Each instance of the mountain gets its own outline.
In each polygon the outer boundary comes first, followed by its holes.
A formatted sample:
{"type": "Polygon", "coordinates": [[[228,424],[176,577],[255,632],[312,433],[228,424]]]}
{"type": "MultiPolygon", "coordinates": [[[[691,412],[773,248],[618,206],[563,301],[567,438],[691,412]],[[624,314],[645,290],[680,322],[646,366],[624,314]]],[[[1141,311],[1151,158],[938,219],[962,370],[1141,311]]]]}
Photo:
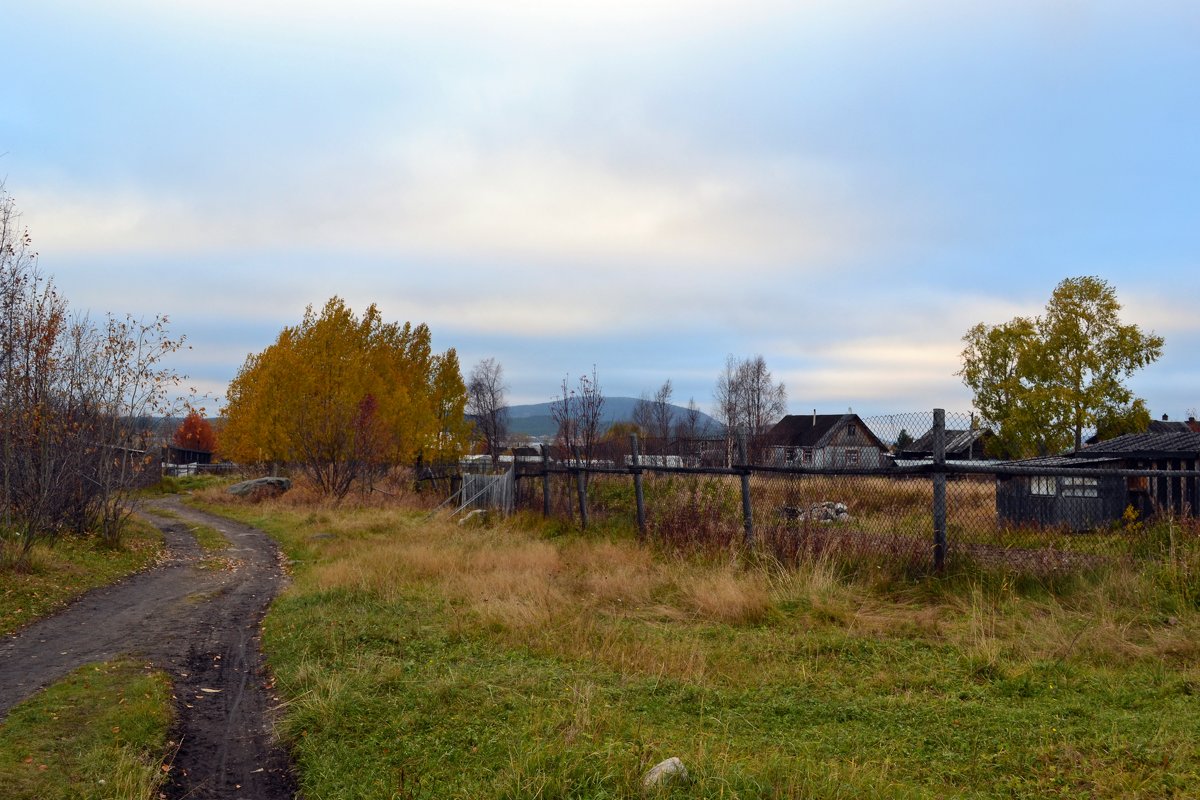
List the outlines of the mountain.
{"type": "MultiPolygon", "coordinates": [[[[508,407],[510,434],[522,434],[537,438],[551,438],[558,432],[552,416],[552,402],[536,404],[517,405],[508,407]]],[[[613,422],[631,421],[634,407],[640,400],[630,397],[606,397],[602,411],[601,429],[607,429],[613,422]]],[[[701,411],[699,424],[702,430],[706,425],[712,431],[718,431],[722,428],[717,421],[701,411]]],[[[672,404],[672,408],[677,419],[687,413],[687,408],[672,404]]]]}

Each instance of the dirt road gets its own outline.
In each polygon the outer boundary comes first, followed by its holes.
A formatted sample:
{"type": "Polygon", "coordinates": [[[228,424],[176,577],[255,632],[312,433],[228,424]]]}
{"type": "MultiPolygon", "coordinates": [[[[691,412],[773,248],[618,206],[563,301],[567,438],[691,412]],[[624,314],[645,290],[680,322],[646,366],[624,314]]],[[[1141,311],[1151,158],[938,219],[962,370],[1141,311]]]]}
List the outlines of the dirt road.
{"type": "Polygon", "coordinates": [[[169,798],[254,798],[265,800],[294,797],[296,788],[286,753],[272,742],[269,717],[275,701],[267,686],[259,644],[260,625],[268,605],[285,581],[278,550],[266,535],[256,529],[185,507],[175,498],[165,498],[152,503],[179,516],[180,520],[151,517],[166,536],[166,560],[159,566],[83,596],[64,611],[0,641],[0,720],[14,704],[83,664],[130,653],[143,657],[172,676],[178,721],[174,739],[181,743],[170,773],[169,798]],[[230,561],[226,568],[202,566],[203,553],[187,530],[199,522],[221,530],[232,544],[221,556],[230,561]]]}

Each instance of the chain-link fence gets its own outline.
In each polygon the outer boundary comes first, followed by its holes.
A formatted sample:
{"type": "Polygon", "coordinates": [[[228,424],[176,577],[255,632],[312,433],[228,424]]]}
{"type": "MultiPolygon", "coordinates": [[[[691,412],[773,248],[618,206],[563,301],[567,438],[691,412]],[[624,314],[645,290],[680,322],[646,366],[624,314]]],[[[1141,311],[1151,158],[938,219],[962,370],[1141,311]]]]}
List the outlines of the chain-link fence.
{"type": "Polygon", "coordinates": [[[1070,454],[1022,460],[1002,460],[992,457],[991,432],[969,415],[938,411],[865,418],[852,414],[791,416],[763,435],[660,440],[630,438],[600,441],[585,452],[552,446],[514,451],[514,505],[588,526],[617,520],[636,526],[642,535],[671,547],[720,547],[742,542],[766,548],[786,563],[825,554],[939,566],[956,559],[1036,570],[1074,570],[1148,552],[1162,525],[1194,524],[1193,510],[1200,507],[1200,432],[1174,437],[1124,437],[1070,454]]]}

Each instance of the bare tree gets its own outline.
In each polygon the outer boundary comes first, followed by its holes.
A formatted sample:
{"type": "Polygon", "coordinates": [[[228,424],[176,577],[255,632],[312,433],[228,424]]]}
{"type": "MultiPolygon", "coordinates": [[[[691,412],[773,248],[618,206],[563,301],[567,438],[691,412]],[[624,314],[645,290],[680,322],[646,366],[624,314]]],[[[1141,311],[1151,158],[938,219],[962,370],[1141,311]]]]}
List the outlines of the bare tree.
{"type": "Polygon", "coordinates": [[[643,437],[649,436],[653,421],[653,402],[647,392],[643,391],[639,399],[635,402],[631,414],[631,420],[636,428],[638,433],[643,437]]]}
{"type": "Polygon", "coordinates": [[[776,382],[761,355],[739,360],[729,354],[724,370],[718,378],[714,393],[717,417],[725,427],[727,459],[731,458],[733,442],[738,435],[746,435],[753,445],[760,443],[768,431],[786,413],[787,397],[783,382],[776,382]]]}
{"type": "Polygon", "coordinates": [[[475,417],[476,434],[483,441],[495,467],[508,433],[508,414],[506,398],[507,388],[504,383],[502,366],[492,358],[486,358],[475,365],[470,374],[467,385],[467,412],[475,417]]]}
{"type": "Polygon", "coordinates": [[[578,427],[577,416],[577,405],[575,401],[575,392],[568,387],[568,378],[564,377],[561,383],[558,396],[551,404],[551,415],[556,427],[556,434],[559,445],[564,450],[566,459],[572,458],[576,444],[576,432],[578,427]]]}
{"type": "Polygon", "coordinates": [[[707,425],[703,419],[701,410],[693,398],[689,398],[688,405],[675,424],[675,435],[677,439],[690,441],[698,439],[707,433],[707,425]]]}
{"type": "Polygon", "coordinates": [[[92,325],[85,316],[72,318],[51,280],[39,274],[27,231],[19,229],[11,198],[0,190],[0,556],[20,566],[27,558],[32,544],[39,539],[51,540],[63,530],[96,530],[106,544],[116,545],[135,501],[134,490],[142,480],[157,479],[158,470],[149,468],[158,456],[149,452],[145,420],[172,411],[171,391],[180,378],[162,362],[183,343],[168,336],[165,317],[148,323],[109,316],[103,328],[92,325]]]}
{"type": "Polygon", "coordinates": [[[600,429],[605,401],[604,395],[594,366],[591,376],[581,375],[579,379],[577,396],[579,409],[578,414],[578,432],[579,444],[583,451],[585,460],[591,460],[600,437],[600,429]]]}
{"type": "Polygon", "coordinates": [[[583,461],[591,460],[596,446],[600,439],[600,428],[605,400],[602,389],[599,384],[596,371],[594,366],[591,376],[581,375],[576,389],[569,388],[567,376],[562,381],[559,394],[551,405],[551,414],[557,428],[559,442],[566,452],[568,458],[574,458],[577,449],[583,461]]]}
{"type": "Polygon", "coordinates": [[[654,446],[661,451],[665,452],[672,434],[674,421],[674,409],[671,403],[673,388],[671,380],[667,379],[651,398],[644,392],[635,405],[632,413],[633,421],[644,436],[654,442],[654,446]]]}

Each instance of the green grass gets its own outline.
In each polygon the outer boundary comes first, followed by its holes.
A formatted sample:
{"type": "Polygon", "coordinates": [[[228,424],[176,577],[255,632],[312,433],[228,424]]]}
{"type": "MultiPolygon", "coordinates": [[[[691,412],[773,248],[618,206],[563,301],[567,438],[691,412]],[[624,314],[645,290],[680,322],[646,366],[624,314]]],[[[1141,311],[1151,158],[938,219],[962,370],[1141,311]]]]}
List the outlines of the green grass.
{"type": "Polygon", "coordinates": [[[109,798],[128,800],[150,800],[157,797],[164,773],[161,765],[169,755],[168,731],[171,721],[171,698],[169,680],[164,673],[147,671],[142,665],[127,660],[84,666],[53,686],[14,708],[0,726],[0,795],[7,800],[82,800],[109,798]]]}
{"type": "Polygon", "coordinates": [[[349,798],[611,798],[637,796],[644,771],[669,756],[681,757],[693,780],[662,795],[694,798],[1187,797],[1200,796],[1200,618],[1153,566],[1053,582],[998,572],[959,572],[915,581],[882,569],[875,575],[820,563],[786,571],[768,562],[655,555],[612,532],[545,536],[529,522],[466,530],[389,509],[302,509],[282,503],[226,506],[226,510],[273,533],[294,561],[295,580],[266,618],[265,646],[287,708],[281,727],[295,754],[307,796],[349,798]]]}
{"type": "Polygon", "coordinates": [[[34,545],[29,566],[19,571],[0,567],[0,634],[6,634],[56,610],[90,589],[109,584],[127,575],[149,567],[162,552],[162,534],[145,521],[132,519],[122,539],[122,546],[116,549],[105,547],[96,537],[62,536],[52,546],[42,543],[34,545]]]}

